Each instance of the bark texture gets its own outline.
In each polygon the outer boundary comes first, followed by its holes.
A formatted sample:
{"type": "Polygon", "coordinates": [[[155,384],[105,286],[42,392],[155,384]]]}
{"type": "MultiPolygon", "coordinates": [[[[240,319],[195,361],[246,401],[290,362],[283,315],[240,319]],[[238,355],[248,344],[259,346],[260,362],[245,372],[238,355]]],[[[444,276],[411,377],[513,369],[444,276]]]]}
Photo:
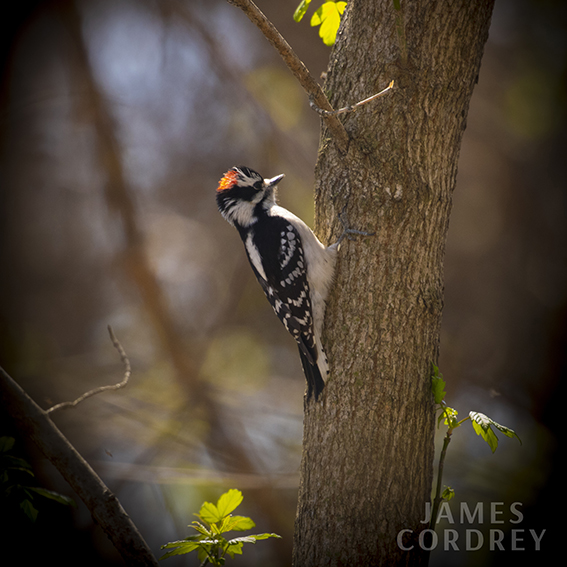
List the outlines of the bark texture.
{"type": "Polygon", "coordinates": [[[397,82],[394,92],[342,118],[351,142],[344,154],[323,129],[316,173],[316,230],[323,241],[333,242],[342,231],[337,216],[344,210],[351,227],[376,232],[375,236],[342,242],[335,286],[328,304],[324,339],[332,371],[321,402],[305,404],[304,448],[294,546],[294,566],[421,565],[428,563],[415,538],[426,525],[420,524],[432,485],[434,414],[430,385],[431,363],[437,362],[443,297],[443,258],[461,142],[469,104],[477,78],[493,7],[492,0],[458,0],[451,2],[416,0],[399,5],[391,0],[349,0],[330,62],[325,89],[334,108],[356,102],[384,88],[392,78],[397,82]],[[414,539],[403,537],[404,546],[415,546],[412,551],[401,550],[396,538],[402,529],[413,530],[414,539]]]}

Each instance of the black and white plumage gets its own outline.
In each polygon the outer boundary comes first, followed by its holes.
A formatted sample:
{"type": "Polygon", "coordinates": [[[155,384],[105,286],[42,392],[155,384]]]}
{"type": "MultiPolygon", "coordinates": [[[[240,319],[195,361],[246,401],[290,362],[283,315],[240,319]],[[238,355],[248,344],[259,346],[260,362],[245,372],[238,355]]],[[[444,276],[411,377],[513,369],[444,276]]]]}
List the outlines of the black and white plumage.
{"type": "Polygon", "coordinates": [[[230,169],[221,179],[217,191],[217,204],[222,216],[238,230],[253,270],[275,312],[298,345],[302,364],[308,385],[307,400],[313,392],[316,400],[324,387],[328,371],[328,364],[321,340],[325,311],[325,304],[333,278],[339,242],[326,248],[302,220],[276,203],[276,187],[283,174],[267,180],[249,168],[241,166],[230,169]]]}

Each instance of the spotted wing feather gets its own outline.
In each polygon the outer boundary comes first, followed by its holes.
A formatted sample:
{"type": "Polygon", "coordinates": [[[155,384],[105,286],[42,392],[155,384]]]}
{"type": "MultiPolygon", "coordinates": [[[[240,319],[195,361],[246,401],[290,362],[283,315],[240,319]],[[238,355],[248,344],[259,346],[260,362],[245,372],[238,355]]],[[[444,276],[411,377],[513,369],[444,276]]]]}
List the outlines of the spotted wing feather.
{"type": "MultiPolygon", "coordinates": [[[[260,248],[258,254],[262,261],[263,275],[259,274],[260,270],[254,269],[265,294],[276,314],[287,330],[297,342],[304,370],[308,383],[308,397],[314,390],[317,397],[324,386],[324,381],[317,365],[317,350],[315,340],[309,284],[307,278],[307,268],[300,236],[297,231],[291,224],[283,222],[276,236],[279,240],[278,253],[274,263],[270,263],[270,258],[262,253],[262,243],[258,243],[260,248]]],[[[251,258],[251,264],[255,267],[254,262],[251,258]]]]}
{"type": "Polygon", "coordinates": [[[289,332],[299,344],[301,350],[308,358],[313,365],[316,361],[316,355],[309,285],[307,279],[307,270],[300,238],[296,230],[291,224],[283,225],[279,235],[280,245],[277,260],[279,270],[271,270],[265,285],[261,285],[276,314],[289,332]]]}

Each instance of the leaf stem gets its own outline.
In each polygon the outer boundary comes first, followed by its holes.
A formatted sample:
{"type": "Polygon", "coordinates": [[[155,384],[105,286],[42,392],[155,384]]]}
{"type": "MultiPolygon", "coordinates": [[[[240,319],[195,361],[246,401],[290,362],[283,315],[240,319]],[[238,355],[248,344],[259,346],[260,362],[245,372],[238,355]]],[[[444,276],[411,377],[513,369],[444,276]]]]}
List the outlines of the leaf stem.
{"type": "Polygon", "coordinates": [[[446,457],[447,449],[451,440],[453,429],[449,428],[444,439],[443,445],[439,460],[438,474],[436,487],[436,491],[434,499],[430,522],[430,529],[435,530],[435,527],[440,504],[442,500],[441,494],[443,470],[444,468],[444,462],[446,457]]]}

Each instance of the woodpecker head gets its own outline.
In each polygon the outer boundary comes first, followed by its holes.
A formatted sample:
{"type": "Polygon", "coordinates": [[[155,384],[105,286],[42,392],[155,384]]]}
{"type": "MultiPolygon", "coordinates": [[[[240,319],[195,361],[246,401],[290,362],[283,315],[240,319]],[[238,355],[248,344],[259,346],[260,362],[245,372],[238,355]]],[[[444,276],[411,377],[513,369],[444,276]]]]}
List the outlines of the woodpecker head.
{"type": "Polygon", "coordinates": [[[216,196],[219,210],[224,218],[232,225],[246,227],[255,223],[257,219],[255,212],[257,206],[259,205],[267,209],[276,203],[275,192],[277,184],[285,175],[281,174],[270,179],[265,179],[255,171],[243,166],[232,168],[224,174],[218,185],[216,196]]]}

